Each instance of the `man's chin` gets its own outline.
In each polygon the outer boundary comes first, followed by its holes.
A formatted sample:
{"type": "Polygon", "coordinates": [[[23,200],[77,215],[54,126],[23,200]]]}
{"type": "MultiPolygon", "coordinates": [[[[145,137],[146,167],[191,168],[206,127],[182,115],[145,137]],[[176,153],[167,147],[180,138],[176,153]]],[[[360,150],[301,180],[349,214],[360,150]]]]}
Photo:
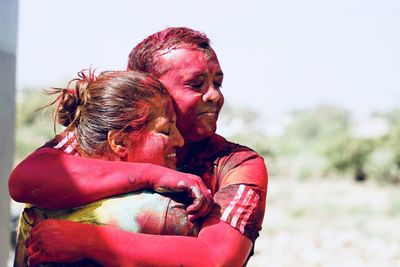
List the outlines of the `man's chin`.
{"type": "Polygon", "coordinates": [[[215,134],[216,130],[216,125],[207,125],[207,127],[198,128],[197,131],[197,135],[203,139],[210,137],[215,134]]]}
{"type": "Polygon", "coordinates": [[[216,130],[215,126],[214,128],[210,129],[211,128],[205,128],[207,129],[202,128],[192,129],[195,131],[191,131],[191,133],[183,135],[185,142],[185,143],[196,142],[201,141],[210,137],[214,135],[216,130]]]}

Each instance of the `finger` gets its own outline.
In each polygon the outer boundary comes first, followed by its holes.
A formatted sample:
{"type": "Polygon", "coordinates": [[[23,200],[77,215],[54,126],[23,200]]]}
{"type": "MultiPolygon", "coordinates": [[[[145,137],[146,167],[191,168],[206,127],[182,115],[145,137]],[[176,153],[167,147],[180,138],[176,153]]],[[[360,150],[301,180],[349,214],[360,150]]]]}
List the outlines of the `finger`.
{"type": "Polygon", "coordinates": [[[25,246],[27,247],[29,246],[39,238],[38,236],[40,235],[41,230],[40,226],[34,226],[29,232],[28,236],[25,241],[25,246]]]}
{"type": "Polygon", "coordinates": [[[198,182],[198,187],[200,192],[199,193],[203,195],[205,197],[206,201],[211,202],[212,202],[213,198],[212,193],[211,195],[211,190],[206,187],[202,181],[198,182]]]}
{"type": "Polygon", "coordinates": [[[191,195],[193,198],[198,200],[200,202],[195,203],[196,208],[200,209],[199,208],[205,203],[208,203],[208,205],[212,204],[214,201],[213,202],[213,197],[211,193],[211,190],[207,189],[205,186],[193,187],[195,186],[191,187],[192,191],[191,195]]]}
{"type": "Polygon", "coordinates": [[[191,186],[190,188],[191,192],[191,196],[194,200],[193,203],[194,209],[195,207],[194,211],[199,209],[200,208],[202,204],[205,199],[205,197],[203,193],[201,191],[199,187],[195,186],[191,186]]]}
{"type": "Polygon", "coordinates": [[[41,251],[41,246],[37,243],[39,242],[34,241],[32,242],[27,246],[26,247],[26,251],[27,255],[34,255],[36,253],[41,251]]]}
{"type": "Polygon", "coordinates": [[[206,201],[210,203],[211,205],[214,201],[214,200],[210,189],[206,189],[204,192],[203,190],[204,194],[204,195],[206,199],[206,201]]]}
{"type": "Polygon", "coordinates": [[[185,190],[178,187],[174,188],[164,187],[166,186],[162,187],[161,186],[153,189],[155,190],[153,191],[160,193],[176,193],[185,191],[185,190]]]}
{"type": "Polygon", "coordinates": [[[45,262],[45,258],[43,257],[41,252],[40,251],[28,256],[27,263],[28,266],[31,267],[37,266],[39,264],[43,262],[45,262]]]}
{"type": "Polygon", "coordinates": [[[187,213],[192,215],[196,214],[201,207],[200,201],[196,199],[195,199],[192,204],[187,207],[186,210],[187,213]]]}
{"type": "Polygon", "coordinates": [[[195,212],[189,214],[188,217],[190,221],[193,221],[197,219],[198,218],[207,216],[211,210],[213,205],[212,204],[214,203],[209,203],[205,202],[201,207],[200,209],[195,212]]]}
{"type": "Polygon", "coordinates": [[[205,217],[211,210],[213,206],[213,201],[209,202],[204,202],[204,203],[201,207],[197,212],[198,216],[201,217],[205,217]]]}
{"type": "Polygon", "coordinates": [[[196,206],[197,203],[194,203],[187,208],[186,210],[187,212],[190,216],[190,218],[189,218],[191,221],[196,219],[205,215],[206,210],[208,210],[209,203],[203,201],[200,205],[196,206]]]}
{"type": "Polygon", "coordinates": [[[203,192],[207,192],[202,196],[202,198],[198,200],[201,202],[196,202],[197,199],[195,199],[193,204],[189,206],[186,210],[189,215],[189,220],[192,221],[200,217],[205,217],[211,210],[213,206],[214,201],[211,194],[211,191],[208,189],[203,192]]]}
{"type": "Polygon", "coordinates": [[[193,206],[192,204],[189,210],[188,208],[189,213],[194,212],[199,209],[203,206],[205,205],[207,206],[212,205],[214,201],[211,192],[211,190],[206,188],[204,185],[200,184],[198,187],[194,186],[190,186],[191,192],[191,196],[194,200],[193,206]]]}
{"type": "Polygon", "coordinates": [[[33,248],[37,247],[38,235],[32,235],[30,233],[25,242],[25,246],[26,248],[30,248],[35,249],[33,248]]]}
{"type": "Polygon", "coordinates": [[[190,215],[194,215],[198,213],[197,212],[199,209],[198,205],[196,204],[198,203],[194,203],[190,205],[186,208],[186,212],[190,215]]]}

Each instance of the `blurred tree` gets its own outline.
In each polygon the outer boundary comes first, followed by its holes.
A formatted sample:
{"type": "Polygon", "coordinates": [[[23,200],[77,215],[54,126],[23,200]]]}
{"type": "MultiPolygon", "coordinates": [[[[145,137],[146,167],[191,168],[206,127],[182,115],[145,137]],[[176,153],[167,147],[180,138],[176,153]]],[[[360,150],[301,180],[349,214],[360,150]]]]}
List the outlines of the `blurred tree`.
{"type": "Polygon", "coordinates": [[[379,144],[373,153],[368,163],[368,172],[379,181],[394,184],[400,184],[400,110],[395,110],[390,112],[389,111],[387,118],[390,123],[390,129],[388,134],[378,140],[379,144]]]}
{"type": "Polygon", "coordinates": [[[54,136],[52,112],[53,111],[53,107],[46,109],[38,110],[52,101],[55,97],[50,97],[44,94],[40,90],[34,89],[25,89],[20,92],[17,101],[16,126],[15,151],[14,164],[18,163],[30,153],[42,145],[54,136]]]}
{"type": "Polygon", "coordinates": [[[376,145],[376,141],[371,139],[358,138],[345,134],[337,137],[326,147],[325,154],[328,160],[328,169],[332,171],[345,172],[351,172],[354,176],[355,180],[360,181],[364,181],[367,176],[366,169],[366,165],[369,157],[376,145]]]}
{"type": "Polygon", "coordinates": [[[399,124],[400,122],[400,109],[398,108],[393,110],[385,114],[385,116],[390,124],[390,125],[394,126],[399,124]]]}
{"type": "Polygon", "coordinates": [[[292,122],[288,125],[282,138],[282,143],[285,144],[284,151],[295,154],[300,153],[304,153],[304,151],[319,153],[324,150],[324,148],[334,137],[348,132],[350,123],[350,113],[346,110],[335,106],[327,105],[322,105],[315,108],[295,111],[291,113],[292,117],[292,122]]]}

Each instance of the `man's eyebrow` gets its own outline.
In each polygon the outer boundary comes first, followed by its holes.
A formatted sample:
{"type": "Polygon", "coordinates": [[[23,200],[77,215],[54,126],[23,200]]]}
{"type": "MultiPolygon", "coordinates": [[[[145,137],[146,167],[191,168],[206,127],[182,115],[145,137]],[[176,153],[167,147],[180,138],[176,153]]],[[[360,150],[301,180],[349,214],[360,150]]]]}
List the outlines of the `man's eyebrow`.
{"type": "MultiPolygon", "coordinates": [[[[183,75],[180,76],[180,79],[186,80],[190,80],[195,79],[200,77],[202,78],[206,76],[207,76],[207,72],[201,71],[197,71],[199,72],[194,72],[187,76],[183,75]]],[[[222,71],[218,71],[215,76],[220,77],[224,77],[224,73],[222,71]]]]}
{"type": "Polygon", "coordinates": [[[224,74],[222,71],[218,71],[216,74],[216,76],[222,76],[223,78],[224,74]]]}
{"type": "MultiPolygon", "coordinates": [[[[191,78],[192,77],[207,76],[207,72],[198,71],[200,72],[195,72],[191,74],[191,78]]],[[[223,78],[224,74],[222,71],[219,71],[214,75],[217,76],[222,76],[223,78]]]]}

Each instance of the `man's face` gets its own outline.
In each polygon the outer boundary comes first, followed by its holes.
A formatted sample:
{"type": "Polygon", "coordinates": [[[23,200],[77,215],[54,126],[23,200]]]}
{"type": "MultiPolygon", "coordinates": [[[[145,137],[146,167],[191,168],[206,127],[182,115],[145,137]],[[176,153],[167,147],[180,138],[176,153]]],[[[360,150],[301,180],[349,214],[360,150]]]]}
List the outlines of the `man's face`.
{"type": "Polygon", "coordinates": [[[216,56],[214,52],[208,53],[204,51],[187,48],[181,48],[170,51],[160,57],[159,64],[168,64],[169,70],[158,79],[163,83],[170,93],[174,101],[175,109],[177,116],[177,125],[185,141],[198,141],[210,136],[216,132],[216,122],[220,111],[224,101],[223,96],[220,90],[223,79],[223,74],[216,56]]]}

